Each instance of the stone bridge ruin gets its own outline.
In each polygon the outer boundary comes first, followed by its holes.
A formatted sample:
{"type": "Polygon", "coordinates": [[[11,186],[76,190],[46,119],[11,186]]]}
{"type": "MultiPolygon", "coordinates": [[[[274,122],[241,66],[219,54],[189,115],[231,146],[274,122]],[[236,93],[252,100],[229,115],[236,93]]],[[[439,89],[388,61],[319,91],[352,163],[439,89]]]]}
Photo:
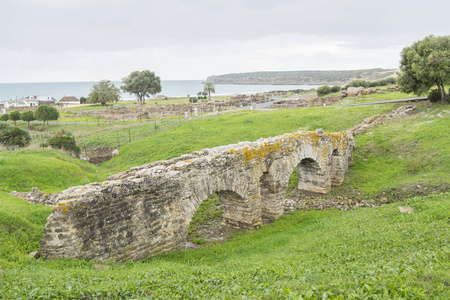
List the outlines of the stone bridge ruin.
{"type": "Polygon", "coordinates": [[[83,258],[101,261],[111,260],[120,262],[143,259],[156,254],[177,249],[184,249],[187,237],[187,229],[194,214],[202,202],[213,193],[217,193],[222,205],[224,222],[229,225],[249,229],[257,228],[265,222],[271,222],[284,214],[282,205],[291,173],[297,168],[299,180],[298,189],[326,194],[333,185],[341,185],[348,166],[352,164],[353,137],[346,133],[324,133],[321,129],[314,132],[298,132],[275,137],[198,151],[165,161],[161,161],[136,167],[108,178],[105,182],[88,184],[67,189],[58,196],[58,203],[48,220],[40,244],[39,253],[50,258],[83,258]]]}

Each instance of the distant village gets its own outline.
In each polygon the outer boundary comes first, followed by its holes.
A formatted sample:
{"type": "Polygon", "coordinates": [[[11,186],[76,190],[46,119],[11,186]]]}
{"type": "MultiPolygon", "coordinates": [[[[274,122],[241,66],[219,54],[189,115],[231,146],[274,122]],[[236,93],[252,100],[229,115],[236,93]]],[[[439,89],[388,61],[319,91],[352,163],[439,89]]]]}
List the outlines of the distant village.
{"type": "Polygon", "coordinates": [[[33,107],[41,105],[48,105],[52,106],[57,105],[80,105],[80,99],[74,96],[65,96],[59,100],[56,99],[50,96],[30,96],[23,99],[10,100],[6,101],[0,101],[0,113],[5,113],[6,109],[33,107]]]}

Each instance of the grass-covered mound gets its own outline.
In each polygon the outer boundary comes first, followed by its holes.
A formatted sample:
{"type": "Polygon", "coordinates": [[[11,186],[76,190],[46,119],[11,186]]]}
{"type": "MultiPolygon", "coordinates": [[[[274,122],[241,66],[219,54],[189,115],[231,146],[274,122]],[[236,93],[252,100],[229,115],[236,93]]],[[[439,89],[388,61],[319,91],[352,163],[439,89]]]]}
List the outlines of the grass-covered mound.
{"type": "MultiPolygon", "coordinates": [[[[91,268],[94,263],[83,260],[38,261],[31,259],[16,260],[9,255],[1,256],[0,265],[3,271],[0,275],[0,297],[15,299],[38,298],[106,298],[110,299],[146,297],[150,299],[170,298],[191,299],[241,299],[297,299],[300,295],[305,299],[400,299],[445,299],[449,297],[450,272],[449,224],[450,206],[450,193],[409,199],[401,205],[409,205],[415,208],[415,214],[400,214],[397,203],[380,207],[343,212],[331,210],[323,211],[296,212],[254,232],[242,235],[228,242],[209,246],[197,251],[182,251],[154,257],[142,262],[131,262],[124,264],[108,263],[110,270],[96,271],[91,268]]],[[[18,244],[19,252],[24,249],[18,244]]]]}
{"type": "Polygon", "coordinates": [[[59,192],[71,186],[82,185],[88,182],[99,180],[99,168],[82,160],[71,157],[67,154],[56,150],[41,150],[37,151],[25,150],[20,150],[8,152],[0,152],[0,191],[9,192],[14,190],[19,191],[29,191],[33,187],[37,187],[41,190],[48,192],[59,192]]]}

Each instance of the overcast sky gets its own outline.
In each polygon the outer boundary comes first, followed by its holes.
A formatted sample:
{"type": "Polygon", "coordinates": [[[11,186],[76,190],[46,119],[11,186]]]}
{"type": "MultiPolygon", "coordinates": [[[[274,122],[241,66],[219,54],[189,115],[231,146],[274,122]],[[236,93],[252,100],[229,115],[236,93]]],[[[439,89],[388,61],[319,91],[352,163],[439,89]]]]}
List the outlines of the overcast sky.
{"type": "Polygon", "coordinates": [[[417,1],[413,0],[197,0],[0,0],[0,82],[45,82],[119,80],[135,70],[149,69],[165,80],[188,79],[204,79],[208,76],[229,73],[260,71],[318,70],[359,69],[376,67],[389,68],[398,68],[401,48],[432,34],[439,36],[450,34],[450,1],[442,0],[417,1]]]}

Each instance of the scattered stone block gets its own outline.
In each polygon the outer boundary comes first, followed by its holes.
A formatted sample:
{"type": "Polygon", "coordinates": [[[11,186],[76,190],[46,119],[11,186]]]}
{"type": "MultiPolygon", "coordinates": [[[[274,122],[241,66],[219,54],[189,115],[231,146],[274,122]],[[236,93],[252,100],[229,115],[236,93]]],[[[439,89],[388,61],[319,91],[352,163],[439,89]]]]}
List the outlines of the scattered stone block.
{"type": "Polygon", "coordinates": [[[414,212],[414,208],[409,206],[399,206],[399,209],[400,213],[404,213],[413,214],[414,212]]]}

